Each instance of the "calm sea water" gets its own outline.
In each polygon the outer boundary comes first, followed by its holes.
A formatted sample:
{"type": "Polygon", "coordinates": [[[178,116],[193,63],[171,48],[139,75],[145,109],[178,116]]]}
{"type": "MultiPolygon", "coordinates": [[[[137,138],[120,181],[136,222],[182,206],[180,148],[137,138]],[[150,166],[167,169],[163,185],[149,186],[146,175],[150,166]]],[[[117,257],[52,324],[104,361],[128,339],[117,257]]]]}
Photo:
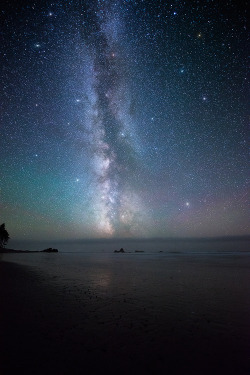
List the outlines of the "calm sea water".
{"type": "Polygon", "coordinates": [[[45,282],[53,286],[71,288],[72,292],[77,294],[81,289],[88,287],[96,295],[105,295],[108,299],[122,294],[127,296],[136,303],[145,302],[151,303],[159,309],[171,306],[175,308],[180,304],[188,309],[190,314],[197,313],[201,306],[212,314],[216,314],[218,309],[222,309],[225,313],[230,312],[235,321],[244,317],[246,323],[250,323],[250,253],[241,251],[208,252],[204,251],[178,252],[173,251],[162,253],[127,253],[123,254],[105,253],[99,253],[61,252],[53,254],[42,253],[20,254],[2,254],[1,259],[27,266],[30,271],[35,273],[45,282]]]}
{"type": "Polygon", "coordinates": [[[250,251],[250,238],[242,237],[231,238],[209,239],[147,239],[143,240],[127,239],[83,240],[59,241],[18,241],[12,240],[8,247],[16,249],[37,250],[42,250],[49,247],[57,248],[61,252],[66,252],[111,253],[123,247],[128,252],[133,252],[137,250],[145,251],[147,253],[157,253],[160,251],[167,253],[173,251],[193,253],[191,252],[208,252],[243,251],[250,251]]]}
{"type": "MultiPolygon", "coordinates": [[[[199,354],[201,366],[205,360],[211,364],[211,370],[218,368],[217,357],[231,370],[229,359],[233,358],[235,363],[231,373],[237,368],[238,373],[246,373],[250,359],[250,253],[245,251],[208,251],[204,249],[187,252],[175,251],[115,254],[111,252],[107,253],[60,252],[55,254],[40,253],[22,254],[1,254],[3,261],[13,262],[23,265],[37,276],[41,283],[58,296],[62,296],[63,303],[56,308],[70,311],[67,316],[71,316],[72,323],[68,323],[68,318],[64,321],[66,326],[62,330],[67,338],[66,342],[74,340],[78,337],[84,337],[84,342],[93,352],[116,353],[116,358],[125,357],[130,353],[132,359],[134,352],[144,358],[151,358],[152,363],[161,363],[159,358],[166,358],[166,352],[172,360],[173,367],[180,351],[187,361],[194,352],[199,354]],[[238,370],[242,365],[242,371],[238,370]]],[[[162,366],[167,366],[167,362],[162,362],[162,366]]]]}

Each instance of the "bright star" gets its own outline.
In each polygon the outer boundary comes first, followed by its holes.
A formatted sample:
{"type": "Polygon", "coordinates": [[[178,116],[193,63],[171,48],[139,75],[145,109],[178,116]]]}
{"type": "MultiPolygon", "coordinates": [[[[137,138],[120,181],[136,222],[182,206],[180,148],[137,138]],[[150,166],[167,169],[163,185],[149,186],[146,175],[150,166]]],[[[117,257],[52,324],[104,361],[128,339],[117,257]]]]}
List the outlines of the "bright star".
{"type": "Polygon", "coordinates": [[[187,208],[188,207],[190,206],[190,202],[186,202],[185,204],[187,208]]]}

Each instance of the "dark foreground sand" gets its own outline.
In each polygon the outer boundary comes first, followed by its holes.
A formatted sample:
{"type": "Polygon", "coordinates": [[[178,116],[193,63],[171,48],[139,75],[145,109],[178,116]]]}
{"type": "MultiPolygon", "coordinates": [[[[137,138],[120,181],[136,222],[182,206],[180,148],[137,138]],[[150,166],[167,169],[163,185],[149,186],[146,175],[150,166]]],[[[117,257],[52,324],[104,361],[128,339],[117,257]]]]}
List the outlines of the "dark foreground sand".
{"type": "MultiPolygon", "coordinates": [[[[227,332],[209,328],[217,322],[210,322],[209,314],[203,313],[202,317],[194,317],[189,320],[183,319],[184,313],[180,304],[180,311],[176,313],[176,309],[168,308],[169,313],[154,315],[140,305],[131,307],[128,300],[123,299],[111,301],[83,291],[82,299],[77,299],[73,294],[64,292],[55,286],[49,286],[42,277],[30,268],[13,263],[0,261],[0,375],[19,374],[53,374],[57,375],[70,374],[210,374],[249,374],[250,350],[249,342],[235,333],[233,328],[227,332]],[[111,319],[112,313],[115,319],[111,319]]],[[[144,306],[151,306],[149,302],[144,306]]]]}

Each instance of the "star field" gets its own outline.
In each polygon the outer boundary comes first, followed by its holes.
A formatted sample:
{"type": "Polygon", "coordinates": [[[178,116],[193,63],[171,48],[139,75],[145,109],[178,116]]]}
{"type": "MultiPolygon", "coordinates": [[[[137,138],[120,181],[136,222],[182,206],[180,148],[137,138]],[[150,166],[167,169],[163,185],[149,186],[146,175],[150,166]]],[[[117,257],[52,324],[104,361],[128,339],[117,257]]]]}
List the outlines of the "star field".
{"type": "Polygon", "coordinates": [[[50,239],[120,237],[190,237],[244,235],[248,234],[248,193],[247,124],[246,4],[235,1],[182,1],[78,0],[53,2],[33,1],[5,2],[1,13],[2,23],[1,66],[1,139],[0,218],[14,238],[50,239]]]}

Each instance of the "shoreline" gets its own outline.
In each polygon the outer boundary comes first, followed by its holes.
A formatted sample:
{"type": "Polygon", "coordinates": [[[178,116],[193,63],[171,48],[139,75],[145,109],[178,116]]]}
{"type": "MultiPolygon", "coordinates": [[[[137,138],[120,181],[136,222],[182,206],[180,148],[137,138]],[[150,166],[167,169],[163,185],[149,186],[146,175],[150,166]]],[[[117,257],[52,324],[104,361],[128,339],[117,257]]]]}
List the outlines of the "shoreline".
{"type": "Polygon", "coordinates": [[[42,251],[34,250],[20,250],[10,249],[4,248],[0,248],[0,254],[11,253],[38,253],[42,251]]]}
{"type": "MultiPolygon", "coordinates": [[[[20,373],[42,375],[46,374],[75,375],[85,372],[92,375],[103,373],[129,375],[146,375],[171,373],[173,375],[185,374],[194,375],[202,374],[206,375],[227,373],[231,375],[238,374],[248,374],[248,345],[237,335],[232,336],[234,328],[228,325],[231,321],[225,314],[228,323],[222,331],[215,328],[224,315],[223,309],[219,315],[217,306],[214,320],[208,315],[202,316],[204,309],[200,298],[196,309],[200,310],[200,315],[187,313],[187,309],[191,308],[190,303],[192,290],[188,290],[187,301],[175,297],[175,279],[182,276],[175,270],[174,278],[167,278],[171,291],[172,304],[164,308],[164,301],[159,299],[163,294],[153,288],[144,294],[134,294],[128,284],[126,267],[123,272],[119,268],[119,274],[125,275],[125,289],[115,283],[112,289],[103,286],[103,292],[96,289],[91,282],[91,278],[84,278],[84,283],[70,284],[66,278],[62,285],[56,280],[57,272],[51,277],[31,266],[26,266],[16,263],[12,261],[0,261],[0,299],[1,303],[0,336],[0,373],[7,375],[20,373]],[[124,292],[129,294],[124,297],[124,292]]],[[[154,280],[148,273],[149,281],[145,281],[147,286],[154,280]]],[[[106,269],[114,272],[117,268],[108,265],[106,269]]],[[[228,304],[233,301],[232,296],[225,299],[228,304]]],[[[143,264],[139,275],[144,275],[143,264]]],[[[216,295],[213,288],[212,294],[216,301],[216,295]]],[[[99,262],[95,271],[99,274],[99,262]]]]}

